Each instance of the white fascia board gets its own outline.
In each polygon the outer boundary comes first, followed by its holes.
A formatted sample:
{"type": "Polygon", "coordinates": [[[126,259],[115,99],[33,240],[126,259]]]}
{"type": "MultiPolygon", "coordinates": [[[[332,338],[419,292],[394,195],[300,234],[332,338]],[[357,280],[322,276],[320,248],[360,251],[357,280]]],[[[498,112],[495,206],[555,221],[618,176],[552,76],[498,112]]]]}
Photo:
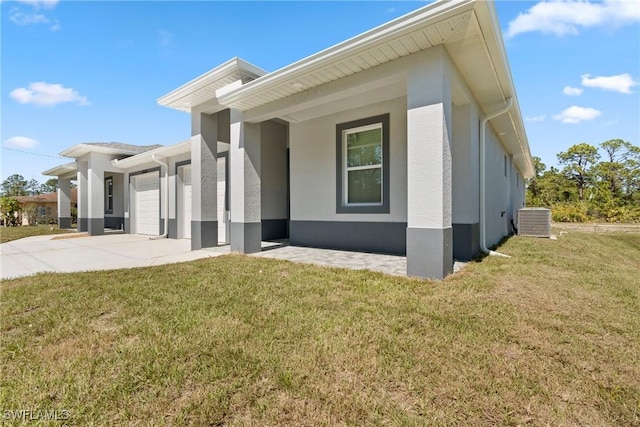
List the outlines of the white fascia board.
{"type": "Polygon", "coordinates": [[[160,159],[171,157],[190,152],[191,140],[187,140],[182,142],[165,147],[161,147],[123,159],[115,159],[111,161],[112,165],[121,169],[126,169],[146,163],[151,162],[154,155],[160,159]]]}
{"type": "Polygon", "coordinates": [[[462,12],[473,9],[476,0],[451,0],[449,1],[438,1],[375,28],[303,59],[250,82],[220,98],[220,104],[231,104],[243,98],[268,89],[288,81],[292,81],[314,70],[327,66],[368,49],[385,43],[421,26],[428,26],[462,12]]]}
{"type": "Polygon", "coordinates": [[[119,149],[110,147],[97,146],[93,145],[85,144],[77,144],[59,153],[60,156],[72,158],[78,158],[88,153],[98,153],[114,155],[134,155],[137,153],[135,151],[119,149]]]}
{"type": "Polygon", "coordinates": [[[156,100],[158,104],[164,106],[169,106],[173,103],[198,90],[203,88],[219,79],[223,78],[232,73],[238,71],[254,76],[257,78],[266,74],[266,71],[238,57],[235,57],[201,75],[161,97],[156,100]]]}
{"type": "Polygon", "coordinates": [[[49,176],[61,176],[72,172],[77,170],[77,162],[71,162],[69,163],[63,164],[42,172],[42,175],[49,176]]]}

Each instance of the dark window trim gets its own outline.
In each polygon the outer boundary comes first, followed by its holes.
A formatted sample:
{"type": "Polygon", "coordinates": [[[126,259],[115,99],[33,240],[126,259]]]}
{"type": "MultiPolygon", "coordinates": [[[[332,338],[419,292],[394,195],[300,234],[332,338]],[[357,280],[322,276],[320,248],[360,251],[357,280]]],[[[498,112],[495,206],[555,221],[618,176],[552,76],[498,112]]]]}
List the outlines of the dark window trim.
{"type": "Polygon", "coordinates": [[[111,175],[110,177],[106,177],[104,182],[105,188],[105,214],[113,214],[113,178],[111,175]],[[111,209],[109,209],[109,197],[111,197],[111,209]],[[109,194],[109,183],[111,183],[111,194],[109,194]]]}
{"type": "Polygon", "coordinates": [[[389,128],[390,116],[388,113],[381,115],[357,120],[336,125],[336,213],[390,213],[389,190],[389,156],[389,128]],[[374,124],[382,123],[382,152],[383,156],[382,163],[382,205],[345,205],[343,199],[343,141],[342,134],[346,130],[374,124]]]}

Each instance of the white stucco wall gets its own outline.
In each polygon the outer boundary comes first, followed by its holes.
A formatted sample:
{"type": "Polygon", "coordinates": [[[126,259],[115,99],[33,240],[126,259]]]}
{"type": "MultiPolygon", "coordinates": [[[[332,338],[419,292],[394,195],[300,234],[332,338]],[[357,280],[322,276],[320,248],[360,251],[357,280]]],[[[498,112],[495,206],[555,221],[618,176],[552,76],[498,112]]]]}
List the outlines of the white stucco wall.
{"type": "Polygon", "coordinates": [[[392,100],[296,123],[290,123],[290,156],[291,220],[341,221],[406,222],[407,218],[407,166],[406,143],[407,103],[405,96],[392,100]],[[389,153],[390,169],[390,214],[336,214],[336,125],[342,123],[379,115],[390,113],[390,148],[389,153]]]}

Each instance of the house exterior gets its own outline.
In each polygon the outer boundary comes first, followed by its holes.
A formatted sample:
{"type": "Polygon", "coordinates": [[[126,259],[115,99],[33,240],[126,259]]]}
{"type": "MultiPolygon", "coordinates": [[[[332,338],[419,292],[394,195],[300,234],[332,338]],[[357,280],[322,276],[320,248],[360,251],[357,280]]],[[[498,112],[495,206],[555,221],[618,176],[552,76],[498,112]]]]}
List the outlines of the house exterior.
{"type": "MultiPolygon", "coordinates": [[[[22,225],[30,225],[29,222],[28,215],[26,214],[27,210],[33,207],[37,209],[37,216],[46,223],[50,221],[57,221],[58,217],[58,197],[57,193],[47,193],[33,196],[16,196],[14,197],[20,205],[20,216],[19,223],[22,225]]],[[[77,189],[73,187],[70,191],[70,196],[69,201],[70,205],[69,210],[76,205],[77,199],[77,189]]]]}
{"type": "Polygon", "coordinates": [[[533,175],[533,164],[493,2],[474,0],[438,1],[271,73],[236,57],[161,97],[158,104],[191,114],[191,139],[171,146],[143,149],[138,153],[79,144],[62,153],[76,161],[45,172],[61,179],[78,179],[79,192],[79,223],[92,234],[100,234],[114,217],[127,232],[191,239],[192,250],[229,243],[232,251],[244,253],[260,252],[261,240],[287,238],[295,245],[407,255],[407,275],[442,279],[453,270],[453,259],[469,259],[509,234],[518,209],[524,206],[525,178],[533,175]]]}

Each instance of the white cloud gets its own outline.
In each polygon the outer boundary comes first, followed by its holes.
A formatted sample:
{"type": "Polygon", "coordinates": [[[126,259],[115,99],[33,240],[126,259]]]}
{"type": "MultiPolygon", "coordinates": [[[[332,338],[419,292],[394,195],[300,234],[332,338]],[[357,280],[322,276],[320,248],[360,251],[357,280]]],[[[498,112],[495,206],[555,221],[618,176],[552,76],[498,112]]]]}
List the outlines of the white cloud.
{"type": "Polygon", "coordinates": [[[81,95],[75,90],[71,88],[66,88],[59,84],[52,84],[44,82],[35,82],[30,84],[28,88],[17,88],[11,91],[10,95],[13,99],[22,104],[33,104],[39,106],[54,106],[58,104],[67,102],[76,103],[81,106],[86,106],[90,104],[87,98],[81,95]]]}
{"type": "Polygon", "coordinates": [[[16,0],[20,3],[27,4],[37,9],[43,8],[48,9],[54,8],[60,0],[16,0]]]}
{"type": "Polygon", "coordinates": [[[38,13],[27,13],[15,11],[10,16],[10,20],[16,24],[22,26],[26,25],[39,24],[45,24],[49,22],[49,18],[42,14],[38,13]]]}
{"type": "Polygon", "coordinates": [[[541,115],[529,117],[526,117],[525,120],[533,122],[541,122],[545,120],[546,119],[546,115],[544,114],[541,115]]]}
{"type": "Polygon", "coordinates": [[[589,87],[599,88],[604,90],[613,91],[625,94],[632,94],[631,87],[638,85],[638,82],[634,81],[631,75],[627,73],[623,74],[606,77],[604,76],[600,76],[592,78],[588,73],[581,76],[582,80],[582,86],[589,87]]]}
{"type": "Polygon", "coordinates": [[[563,90],[563,92],[565,95],[572,96],[577,96],[582,94],[583,90],[583,89],[569,86],[565,86],[563,90]]]}
{"type": "Polygon", "coordinates": [[[640,3],[636,0],[605,0],[601,2],[594,2],[579,0],[553,0],[539,2],[527,11],[519,14],[516,18],[509,23],[506,35],[510,38],[522,33],[538,31],[547,34],[553,34],[559,36],[568,35],[577,35],[580,28],[601,27],[616,27],[640,21],[640,3]]]}
{"type": "Polygon", "coordinates": [[[15,136],[7,139],[4,143],[5,146],[9,148],[30,149],[34,147],[40,143],[37,140],[23,136],[15,136]]]}
{"type": "Polygon", "coordinates": [[[592,120],[596,118],[602,114],[602,112],[593,108],[587,107],[572,106],[567,108],[560,113],[553,116],[554,119],[562,122],[568,124],[576,124],[585,121],[592,120]]]}
{"type": "MultiPolygon", "coordinates": [[[[26,5],[31,6],[31,10],[27,11],[20,7],[14,8],[9,12],[9,19],[16,24],[20,26],[42,24],[47,24],[52,21],[45,10],[53,9],[57,4],[59,0],[17,0],[17,3],[21,3],[26,5]]],[[[53,31],[58,31],[60,28],[59,22],[55,19],[50,28],[53,31]]]]}

